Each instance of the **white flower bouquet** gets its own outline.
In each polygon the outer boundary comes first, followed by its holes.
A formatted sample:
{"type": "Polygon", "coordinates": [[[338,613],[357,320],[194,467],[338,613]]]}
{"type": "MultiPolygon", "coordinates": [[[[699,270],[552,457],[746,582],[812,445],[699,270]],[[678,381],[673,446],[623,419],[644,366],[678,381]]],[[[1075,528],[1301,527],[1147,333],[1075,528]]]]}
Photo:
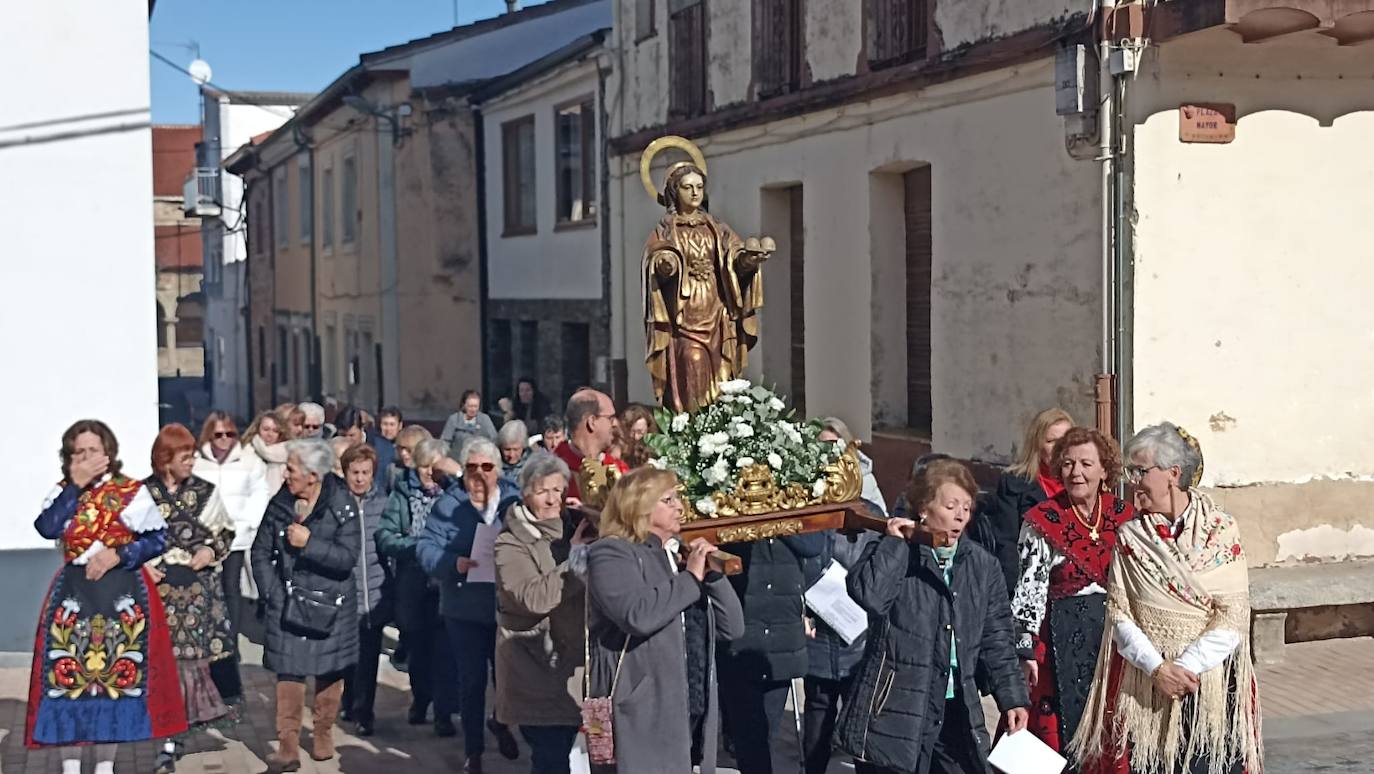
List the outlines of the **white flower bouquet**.
{"type": "Polygon", "coordinates": [[[818,500],[825,494],[827,485],[825,469],[837,462],[846,449],[845,443],[820,441],[821,423],[797,420],[779,397],[770,390],[741,378],[720,384],[720,395],[714,402],[692,413],[675,414],[660,408],[656,419],[663,432],[645,437],[645,441],[657,456],[650,464],[674,471],[682,482],[684,500],[698,516],[715,516],[720,498],[712,496],[733,493],[740,471],[755,465],[767,465],[779,489],[797,485],[818,500]]]}

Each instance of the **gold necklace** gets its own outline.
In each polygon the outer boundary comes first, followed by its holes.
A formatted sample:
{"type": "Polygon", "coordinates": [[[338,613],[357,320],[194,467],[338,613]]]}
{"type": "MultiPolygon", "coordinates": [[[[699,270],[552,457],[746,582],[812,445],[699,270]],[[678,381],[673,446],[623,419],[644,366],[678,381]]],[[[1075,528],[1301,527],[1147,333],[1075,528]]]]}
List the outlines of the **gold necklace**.
{"type": "Polygon", "coordinates": [[[1100,536],[1099,529],[1102,523],[1103,516],[1101,510],[1101,496],[1099,495],[1095,503],[1094,507],[1089,513],[1094,517],[1091,523],[1083,516],[1079,509],[1079,506],[1071,500],[1070,503],[1076,518],[1084,527],[1088,529],[1090,538],[1093,542],[1097,542],[1100,536]]]}

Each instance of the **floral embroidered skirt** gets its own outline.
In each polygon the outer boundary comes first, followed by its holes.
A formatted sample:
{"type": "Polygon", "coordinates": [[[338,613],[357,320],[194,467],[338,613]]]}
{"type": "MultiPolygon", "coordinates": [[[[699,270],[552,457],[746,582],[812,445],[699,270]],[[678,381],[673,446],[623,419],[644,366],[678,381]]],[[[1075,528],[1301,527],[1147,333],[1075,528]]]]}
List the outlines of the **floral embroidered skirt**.
{"type": "Polygon", "coordinates": [[[87,580],[84,567],[69,564],[59,570],[49,590],[37,628],[26,721],[26,744],[31,747],[127,742],[168,737],[186,731],[187,725],[184,703],[162,603],[143,570],[112,569],[98,581],[87,580]]]}
{"type": "Polygon", "coordinates": [[[163,603],[174,656],[177,662],[188,722],[193,726],[229,719],[230,711],[226,704],[232,697],[223,696],[211,673],[211,661],[234,658],[234,631],[224,601],[223,589],[218,572],[210,569],[197,572],[185,566],[170,565],[165,568],[165,576],[156,588],[163,603]]]}

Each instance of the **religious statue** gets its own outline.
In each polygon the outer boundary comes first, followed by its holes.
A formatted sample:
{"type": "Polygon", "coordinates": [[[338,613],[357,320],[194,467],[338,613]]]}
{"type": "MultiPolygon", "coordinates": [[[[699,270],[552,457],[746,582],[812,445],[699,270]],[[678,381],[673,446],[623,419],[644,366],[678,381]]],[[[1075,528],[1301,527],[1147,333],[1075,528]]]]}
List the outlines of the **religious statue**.
{"type": "Polygon", "coordinates": [[[709,213],[704,156],[694,143],[671,135],[652,142],[641,156],[641,179],[649,194],[667,211],[649,237],[643,253],[644,308],[647,340],[646,362],[660,404],[676,412],[692,411],[711,402],[719,395],[719,384],[740,377],[758,336],[758,311],[764,301],[760,266],[776,248],[772,238],[741,238],[725,223],[709,213]],[[670,165],[661,192],[656,191],[649,170],[655,155],[668,147],[685,151],[692,159],[670,165]]]}

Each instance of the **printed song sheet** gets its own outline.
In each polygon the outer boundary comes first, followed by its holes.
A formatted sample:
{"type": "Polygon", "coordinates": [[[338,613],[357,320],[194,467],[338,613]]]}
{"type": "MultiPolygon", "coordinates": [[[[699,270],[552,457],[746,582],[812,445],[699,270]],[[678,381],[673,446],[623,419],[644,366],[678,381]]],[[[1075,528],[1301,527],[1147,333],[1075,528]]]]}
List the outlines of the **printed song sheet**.
{"type": "Polygon", "coordinates": [[[1017,733],[1004,735],[998,742],[989,757],[989,763],[1005,774],[1061,774],[1067,763],[1066,759],[1043,742],[1028,730],[1023,730],[1017,733]]]}
{"type": "Polygon", "coordinates": [[[806,591],[804,597],[807,607],[841,636],[847,644],[851,644],[867,629],[867,616],[864,610],[848,596],[846,585],[847,572],[843,566],[833,560],[820,579],[806,591]]]}
{"type": "Polygon", "coordinates": [[[501,531],[502,526],[499,522],[494,524],[481,524],[477,526],[470,558],[478,564],[466,576],[467,582],[495,583],[494,543],[501,531]]]}

